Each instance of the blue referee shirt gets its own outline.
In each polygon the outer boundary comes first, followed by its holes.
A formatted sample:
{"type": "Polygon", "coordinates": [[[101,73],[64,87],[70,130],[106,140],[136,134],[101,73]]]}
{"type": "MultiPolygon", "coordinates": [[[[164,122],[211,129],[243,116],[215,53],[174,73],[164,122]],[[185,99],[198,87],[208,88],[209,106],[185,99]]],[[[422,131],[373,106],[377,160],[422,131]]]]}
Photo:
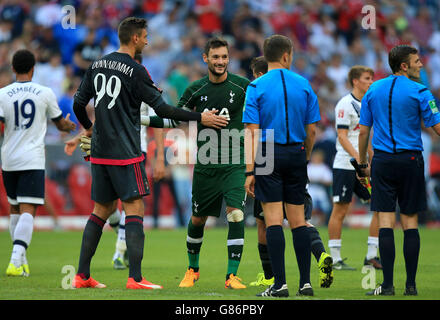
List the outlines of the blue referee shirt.
{"type": "Polygon", "coordinates": [[[303,77],[287,69],[273,69],[249,84],[247,88],[245,105],[242,122],[258,124],[262,130],[262,142],[266,142],[266,129],[274,129],[274,142],[280,144],[303,143],[306,137],[304,125],[314,123],[320,120],[320,115],[317,97],[313,91],[308,81],[303,77]]]}
{"type": "Polygon", "coordinates": [[[372,84],[362,100],[362,105],[359,124],[374,128],[374,132],[372,142],[373,149],[394,153],[407,150],[416,150],[423,151],[423,146],[421,138],[421,119],[423,118],[425,127],[430,127],[440,122],[440,114],[434,98],[430,91],[423,85],[409,79],[405,76],[400,76],[392,75],[388,77],[377,81],[372,84]]]}

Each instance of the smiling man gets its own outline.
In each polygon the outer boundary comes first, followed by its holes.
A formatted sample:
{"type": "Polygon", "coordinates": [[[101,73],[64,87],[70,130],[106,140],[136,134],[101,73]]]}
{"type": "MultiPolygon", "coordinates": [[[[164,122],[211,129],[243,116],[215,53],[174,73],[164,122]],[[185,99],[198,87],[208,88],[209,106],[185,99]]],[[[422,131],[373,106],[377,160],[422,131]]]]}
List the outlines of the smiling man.
{"type": "Polygon", "coordinates": [[[187,243],[189,266],[179,287],[191,287],[199,278],[199,254],[203,239],[204,227],[208,216],[220,217],[223,198],[226,203],[226,210],[229,230],[227,239],[228,259],[225,287],[232,289],[241,289],[246,287],[236,275],[242,255],[244,240],[244,208],[246,196],[243,186],[245,180],[244,149],[244,138],[238,133],[243,131],[242,115],[246,91],[249,81],[242,77],[227,72],[229,57],[228,43],[224,40],[219,38],[211,38],[206,44],[203,57],[208,69],[208,75],[193,83],[186,89],[177,106],[190,111],[220,110],[219,115],[229,120],[228,126],[221,130],[211,130],[199,124],[197,139],[198,149],[197,162],[194,168],[192,194],[192,206],[193,212],[188,225],[187,243]]]}
{"type": "Polygon", "coordinates": [[[383,282],[374,290],[367,292],[367,295],[394,295],[394,275],[395,249],[394,232],[396,203],[399,204],[401,225],[404,233],[403,250],[406,272],[406,279],[404,295],[417,295],[416,278],[420,248],[420,238],[418,230],[418,214],[427,209],[426,189],[424,172],[423,147],[421,136],[421,120],[426,128],[431,127],[440,136],[440,114],[432,93],[423,85],[409,79],[419,77],[422,66],[417,49],[407,45],[399,45],[390,50],[389,57],[389,64],[393,74],[372,84],[362,100],[362,106],[360,118],[359,149],[360,166],[365,176],[370,176],[369,164],[366,156],[371,126],[374,130],[372,142],[374,154],[371,164],[371,180],[372,184],[371,211],[378,211],[379,223],[379,250],[383,267],[383,282]]]}

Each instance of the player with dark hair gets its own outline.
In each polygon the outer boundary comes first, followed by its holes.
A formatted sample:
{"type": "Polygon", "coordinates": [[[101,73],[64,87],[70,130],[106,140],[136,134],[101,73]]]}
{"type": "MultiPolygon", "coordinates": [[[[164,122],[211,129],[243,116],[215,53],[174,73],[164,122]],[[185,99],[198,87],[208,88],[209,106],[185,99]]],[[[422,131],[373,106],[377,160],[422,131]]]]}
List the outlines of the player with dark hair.
{"type": "Polygon", "coordinates": [[[7,276],[26,276],[30,274],[29,267],[26,257],[26,251],[30,244],[33,231],[33,222],[38,206],[44,204],[45,194],[45,156],[44,139],[47,128],[47,119],[50,118],[55,124],[59,131],[68,132],[75,130],[76,126],[73,122],[69,120],[70,114],[63,118],[54,93],[50,88],[38,84],[32,81],[36,56],[26,48],[15,52],[12,59],[12,68],[16,76],[16,81],[0,90],[0,121],[5,124],[4,139],[1,150],[3,183],[5,187],[10,208],[10,223],[9,228],[13,244],[11,259],[6,271],[7,276]]]}
{"type": "Polygon", "coordinates": [[[229,124],[223,129],[215,131],[207,129],[203,124],[198,126],[198,145],[197,162],[194,168],[192,194],[192,215],[188,225],[187,240],[186,238],[189,265],[184,277],[178,287],[192,287],[200,277],[199,264],[199,255],[203,240],[205,224],[208,216],[219,217],[223,199],[226,203],[226,215],[228,223],[228,234],[227,238],[228,264],[226,274],[225,288],[241,289],[246,287],[237,276],[238,268],[242,257],[244,241],[244,208],[246,197],[243,187],[245,170],[242,133],[243,125],[241,121],[246,89],[249,81],[244,78],[228,72],[229,54],[228,42],[219,38],[210,38],[206,44],[203,55],[204,60],[208,68],[208,75],[190,84],[179,101],[178,106],[184,109],[197,111],[221,109],[219,114],[229,120],[229,124]],[[211,150],[204,154],[202,150],[211,150]],[[206,134],[211,137],[206,141],[206,134]]]}
{"type": "MultiPolygon", "coordinates": [[[[309,221],[311,219],[312,207],[312,200],[307,190],[306,189],[305,196],[304,213],[311,239],[311,249],[313,254],[317,260],[320,278],[320,287],[330,287],[333,281],[333,276],[332,265],[333,261],[331,256],[325,252],[325,248],[318,231],[309,221]]],[[[274,280],[270,257],[267,247],[266,234],[266,225],[264,219],[264,213],[260,201],[256,200],[254,202],[254,217],[256,218],[258,241],[258,249],[262,267],[264,272],[257,275],[257,280],[250,283],[250,286],[269,285],[273,284],[274,280]]],[[[252,69],[254,80],[267,73],[268,67],[267,62],[263,56],[252,58],[251,65],[251,71],[252,69]]]]}
{"type": "Polygon", "coordinates": [[[90,276],[90,263],[99,242],[104,224],[112,212],[117,199],[121,200],[126,214],[125,221],[125,234],[129,263],[129,276],[126,289],[158,289],[163,287],[151,283],[142,276],[141,265],[144,248],[144,237],[143,225],[144,205],[142,197],[150,194],[144,166],[140,165],[144,159],[141,149],[140,136],[140,109],[143,101],[155,110],[158,116],[184,121],[200,121],[205,125],[219,128],[227,124],[227,119],[215,115],[215,111],[200,113],[186,111],[166,104],[162,98],[160,90],[155,86],[144,67],[133,60],[136,53],[141,53],[147,42],[147,24],[145,19],[130,17],[121,22],[118,29],[120,44],[119,49],[93,62],[87,70],[74,98],[74,112],[86,131],[86,135],[92,137],[90,158],[92,173],[92,199],[95,203],[94,209],[84,229],[78,269],[72,285],[77,288],[91,287],[96,288],[105,288],[104,284],[98,282],[90,276]],[[92,97],[94,98],[95,114],[95,123],[90,122],[85,107],[92,97]]]}
{"type": "MultiPolygon", "coordinates": [[[[356,194],[360,200],[366,202],[370,201],[370,193],[368,189],[362,185],[356,177],[355,170],[351,164],[349,159],[354,158],[359,162],[358,146],[359,126],[359,122],[361,106],[361,101],[373,81],[374,71],[370,68],[361,65],[357,65],[352,67],[348,73],[348,80],[353,89],[350,93],[341,98],[338,102],[335,108],[335,123],[337,132],[336,153],[333,165],[333,207],[328,226],[329,239],[328,244],[330,251],[334,261],[333,269],[338,270],[356,270],[355,268],[347,265],[341,255],[342,240],[341,238],[343,222],[351,204],[353,194],[356,194]]],[[[377,212],[374,212],[370,223],[369,234],[367,242],[368,249],[367,254],[364,260],[364,265],[371,265],[378,269],[383,268],[377,255],[378,239],[378,221],[377,212]]],[[[372,151],[369,147],[369,158],[371,161],[372,155],[372,151]]]]}
{"type": "Polygon", "coordinates": [[[246,124],[245,144],[246,156],[246,176],[245,189],[248,194],[262,203],[266,227],[266,237],[275,283],[257,296],[289,297],[289,293],[286,281],[284,256],[285,244],[283,229],[283,205],[291,229],[296,257],[300,274],[298,295],[306,295],[310,296],[314,294],[310,282],[311,239],[304,215],[304,203],[307,180],[307,161],[310,157],[314,143],[316,122],[320,120],[318,101],[316,96],[307,80],[289,70],[293,57],[293,46],[290,39],[281,35],[274,35],[264,40],[263,51],[268,64],[268,72],[249,84],[246,95],[246,103],[242,121],[246,124]],[[253,148],[261,141],[261,151],[256,156],[266,156],[274,165],[270,173],[261,173],[261,159],[257,159],[253,148]]]}
{"type": "Polygon", "coordinates": [[[417,49],[407,45],[398,45],[389,51],[389,63],[393,74],[372,84],[363,98],[360,119],[359,148],[360,167],[364,176],[371,177],[372,188],[371,203],[371,210],[379,213],[379,249],[383,270],[383,282],[374,290],[367,292],[367,295],[395,295],[393,279],[394,275],[395,247],[394,232],[396,206],[398,202],[400,210],[400,219],[404,235],[403,249],[406,271],[406,281],[404,295],[417,295],[416,278],[420,248],[420,238],[418,230],[418,213],[425,211],[427,206],[421,127],[422,120],[426,128],[431,128],[440,136],[440,113],[433,96],[426,86],[409,79],[419,78],[422,66],[417,49]],[[367,158],[367,149],[371,126],[374,130],[372,141],[374,152],[371,164],[371,172],[367,158]]]}

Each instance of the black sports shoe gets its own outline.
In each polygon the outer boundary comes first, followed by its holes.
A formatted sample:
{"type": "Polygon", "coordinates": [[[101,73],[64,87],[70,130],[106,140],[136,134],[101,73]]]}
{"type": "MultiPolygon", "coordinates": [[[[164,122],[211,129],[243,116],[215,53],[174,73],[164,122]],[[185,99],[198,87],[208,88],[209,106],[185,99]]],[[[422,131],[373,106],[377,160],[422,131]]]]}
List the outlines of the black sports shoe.
{"type": "Polygon", "coordinates": [[[375,289],[366,293],[366,295],[370,295],[368,296],[375,295],[392,296],[396,295],[395,294],[394,286],[390,288],[385,288],[381,286],[383,285],[380,285],[375,289]]]}
{"type": "Polygon", "coordinates": [[[381,262],[379,257],[374,257],[374,258],[367,260],[367,258],[364,259],[364,265],[370,265],[374,267],[376,269],[383,269],[381,262]]]}
{"type": "Polygon", "coordinates": [[[417,290],[415,286],[409,286],[405,288],[404,295],[406,296],[410,295],[415,296],[419,295],[418,294],[417,290]]]}
{"type": "Polygon", "coordinates": [[[314,296],[314,293],[312,288],[310,284],[311,283],[305,283],[303,287],[299,289],[296,295],[299,296],[314,296]]]}
{"type": "Polygon", "coordinates": [[[271,285],[271,286],[264,291],[256,295],[256,296],[261,297],[289,297],[289,294],[287,284],[285,284],[279,289],[274,289],[274,284],[271,285]]]}

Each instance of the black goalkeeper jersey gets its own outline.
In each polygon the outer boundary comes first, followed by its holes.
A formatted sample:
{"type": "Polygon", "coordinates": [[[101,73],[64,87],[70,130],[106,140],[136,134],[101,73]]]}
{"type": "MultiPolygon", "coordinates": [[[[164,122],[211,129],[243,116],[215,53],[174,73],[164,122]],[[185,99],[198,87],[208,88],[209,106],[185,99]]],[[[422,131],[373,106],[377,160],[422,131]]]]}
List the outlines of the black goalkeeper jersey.
{"type": "Polygon", "coordinates": [[[110,165],[126,165],[142,161],[143,157],[140,140],[140,111],[141,103],[145,102],[154,109],[164,104],[160,91],[155,85],[144,66],[137,63],[129,54],[113,52],[93,62],[88,69],[75,95],[75,101],[84,106],[94,97],[95,119],[93,130],[90,159],[92,163],[110,165]]]}

